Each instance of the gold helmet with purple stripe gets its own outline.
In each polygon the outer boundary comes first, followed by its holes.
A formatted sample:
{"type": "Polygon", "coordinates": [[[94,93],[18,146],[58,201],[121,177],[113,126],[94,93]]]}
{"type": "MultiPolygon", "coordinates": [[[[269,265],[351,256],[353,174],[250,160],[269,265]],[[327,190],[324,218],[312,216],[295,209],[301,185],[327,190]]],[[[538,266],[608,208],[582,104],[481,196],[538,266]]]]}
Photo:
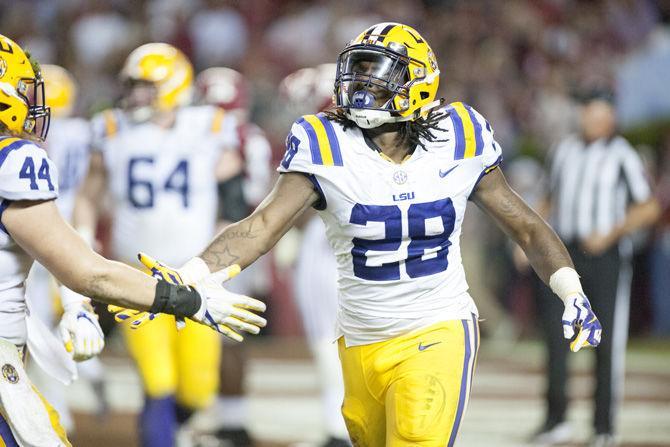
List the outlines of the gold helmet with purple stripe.
{"type": "Polygon", "coordinates": [[[336,105],[345,110],[348,117],[361,127],[366,128],[376,127],[384,123],[414,120],[426,115],[434,105],[439,84],[439,71],[434,53],[423,37],[412,27],[398,23],[386,22],[371,26],[348,44],[338,57],[335,87],[336,105]]]}

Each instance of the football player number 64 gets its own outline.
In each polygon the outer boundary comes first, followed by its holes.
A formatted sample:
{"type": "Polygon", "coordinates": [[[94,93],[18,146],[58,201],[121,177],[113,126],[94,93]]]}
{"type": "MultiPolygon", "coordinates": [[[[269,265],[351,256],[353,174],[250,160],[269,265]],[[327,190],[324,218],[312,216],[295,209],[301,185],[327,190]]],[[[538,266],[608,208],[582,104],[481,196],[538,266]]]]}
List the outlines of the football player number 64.
{"type": "Polygon", "coordinates": [[[375,281],[400,280],[400,261],[372,264],[369,259],[373,257],[371,251],[378,252],[373,256],[379,259],[386,257],[382,252],[396,252],[401,248],[403,224],[407,227],[410,240],[407,250],[407,256],[404,260],[406,272],[412,278],[432,275],[446,270],[448,266],[448,249],[451,244],[449,238],[454,229],[455,211],[451,198],[446,198],[431,202],[411,204],[405,215],[397,205],[367,205],[357,204],[353,207],[349,223],[365,226],[369,222],[383,222],[385,226],[385,238],[376,240],[357,238],[352,238],[353,246],[352,250],[354,275],[360,278],[375,281]],[[427,222],[436,220],[441,222],[441,232],[435,229],[440,227],[435,221],[427,231],[427,222]]]}

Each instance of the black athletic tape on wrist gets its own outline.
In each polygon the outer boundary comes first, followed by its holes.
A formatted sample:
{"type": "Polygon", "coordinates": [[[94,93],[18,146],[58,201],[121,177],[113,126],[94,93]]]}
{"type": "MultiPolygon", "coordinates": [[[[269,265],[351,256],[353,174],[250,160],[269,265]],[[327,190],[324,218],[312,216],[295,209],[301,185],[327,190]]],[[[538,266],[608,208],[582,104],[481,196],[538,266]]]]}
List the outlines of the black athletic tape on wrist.
{"type": "Polygon", "coordinates": [[[172,284],[163,280],[159,280],[156,286],[154,301],[149,311],[152,313],[160,313],[171,314],[180,317],[191,317],[198,311],[201,305],[202,299],[198,292],[194,289],[188,286],[172,284]]]}

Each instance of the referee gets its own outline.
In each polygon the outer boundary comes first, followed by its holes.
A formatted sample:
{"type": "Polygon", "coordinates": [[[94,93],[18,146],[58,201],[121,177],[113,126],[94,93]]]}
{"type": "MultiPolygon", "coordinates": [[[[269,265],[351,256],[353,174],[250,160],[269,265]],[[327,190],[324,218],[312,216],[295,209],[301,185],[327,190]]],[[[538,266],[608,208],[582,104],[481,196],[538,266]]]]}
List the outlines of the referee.
{"type": "MultiPolygon", "coordinates": [[[[603,326],[602,341],[596,351],[596,378],[593,446],[616,446],[614,417],[622,396],[630,295],[632,244],[628,236],[634,231],[652,224],[658,217],[659,207],[652,195],[640,157],[627,141],[616,132],[616,119],[610,93],[593,93],[585,100],[581,112],[581,134],[568,136],[557,145],[552,158],[548,201],[550,220],[554,228],[567,247],[577,270],[582,276],[583,287],[603,326]]],[[[555,324],[564,311],[563,304],[544,286],[538,307],[548,350],[547,380],[548,384],[546,397],[547,411],[545,423],[534,438],[536,442],[548,445],[571,441],[573,429],[566,421],[567,397],[566,390],[568,345],[564,343],[562,326],[555,324]]]]}

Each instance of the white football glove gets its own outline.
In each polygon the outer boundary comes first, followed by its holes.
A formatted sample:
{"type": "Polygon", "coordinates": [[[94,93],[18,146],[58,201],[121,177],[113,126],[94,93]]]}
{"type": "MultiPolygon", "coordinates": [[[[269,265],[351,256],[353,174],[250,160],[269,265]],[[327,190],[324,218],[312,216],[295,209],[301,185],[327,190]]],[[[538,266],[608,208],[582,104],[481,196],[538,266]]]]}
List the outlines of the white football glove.
{"type": "Polygon", "coordinates": [[[581,293],[575,293],[568,296],[565,300],[565,310],[562,316],[562,321],[564,334],[564,338],[569,339],[575,339],[570,343],[570,347],[573,352],[577,352],[583,347],[596,347],[600,343],[602,332],[602,327],[591,307],[589,301],[585,295],[581,293]],[[578,330],[577,335],[575,338],[575,330],[578,330]]]}
{"type": "Polygon", "coordinates": [[[59,324],[59,332],[67,351],[72,353],[74,361],[82,361],[87,360],[99,354],[105,346],[104,335],[98,321],[98,317],[91,306],[90,302],[87,299],[78,303],[69,303],[64,306],[64,313],[59,324]]]}
{"type": "Polygon", "coordinates": [[[242,331],[257,335],[266,324],[266,320],[252,312],[264,312],[266,308],[265,304],[258,300],[231,292],[225,289],[222,284],[240,272],[240,267],[236,264],[227,268],[209,275],[197,282],[192,286],[200,295],[202,299],[200,309],[190,318],[213,329],[238,342],[243,340],[242,334],[238,333],[242,331]]]}
{"type": "MultiPolygon", "coordinates": [[[[204,324],[232,339],[239,342],[243,340],[243,336],[238,332],[243,331],[256,334],[267,324],[265,319],[251,312],[264,312],[266,307],[262,302],[246,296],[233,293],[223,288],[222,283],[239,274],[240,268],[237,264],[210,275],[208,268],[200,258],[193,258],[178,270],[165,265],[142,252],[138,256],[140,260],[150,271],[153,277],[175,284],[189,285],[199,292],[202,299],[201,308],[190,318],[199,323],[204,324]]],[[[128,322],[132,329],[136,329],[153,320],[157,315],[150,312],[133,310],[109,305],[108,310],[115,314],[115,320],[119,322],[128,322]]],[[[176,318],[177,328],[181,329],[185,324],[183,319],[176,318]]]]}

